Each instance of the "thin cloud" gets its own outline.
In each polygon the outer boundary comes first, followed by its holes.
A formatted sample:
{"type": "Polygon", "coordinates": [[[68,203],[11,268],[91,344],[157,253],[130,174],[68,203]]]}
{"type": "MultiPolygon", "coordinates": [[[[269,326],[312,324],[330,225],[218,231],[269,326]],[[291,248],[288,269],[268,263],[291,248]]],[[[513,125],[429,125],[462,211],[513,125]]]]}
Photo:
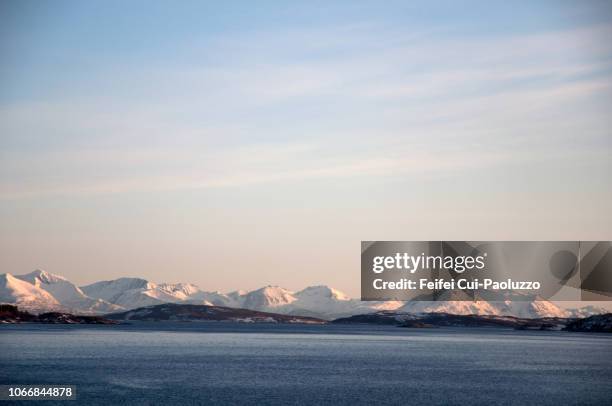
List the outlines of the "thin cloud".
{"type": "Polygon", "coordinates": [[[611,99],[610,50],[603,41],[592,41],[611,33],[610,27],[602,26],[536,34],[470,39],[428,38],[427,32],[404,36],[404,42],[384,41],[388,33],[372,25],[341,27],[338,42],[311,41],[318,33],[295,31],[261,49],[261,38],[220,41],[211,51],[235,56],[210,66],[153,66],[144,71],[117,66],[109,85],[125,84],[137,97],[64,95],[52,103],[8,103],[0,108],[2,135],[0,194],[3,199],[54,195],[120,193],[135,191],[233,187],[274,182],[295,182],[321,178],[328,179],[450,174],[461,169],[498,167],[522,159],[541,159],[527,149],[528,141],[555,142],[551,156],[561,155],[568,146],[569,132],[579,130],[585,142],[576,150],[575,160],[590,158],[609,122],[603,112],[583,107],[596,99],[611,99]],[[295,60],[292,47],[306,42],[315,56],[317,50],[344,49],[348,52],[295,60]],[[251,46],[258,52],[238,52],[251,46]]]}

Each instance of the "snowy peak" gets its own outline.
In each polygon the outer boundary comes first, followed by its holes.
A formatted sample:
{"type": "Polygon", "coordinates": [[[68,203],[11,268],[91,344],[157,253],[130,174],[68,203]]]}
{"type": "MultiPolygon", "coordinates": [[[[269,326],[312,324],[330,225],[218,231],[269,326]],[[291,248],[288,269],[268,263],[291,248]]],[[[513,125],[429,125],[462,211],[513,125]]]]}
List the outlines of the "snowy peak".
{"type": "Polygon", "coordinates": [[[75,285],[71,283],[61,276],[50,273],[41,270],[37,270],[27,274],[15,276],[17,278],[30,283],[54,295],[60,302],[65,299],[76,299],[85,297],[84,293],[75,285]]]}
{"type": "Polygon", "coordinates": [[[436,301],[429,301],[432,295],[420,297],[422,300],[412,300],[397,310],[400,312],[421,314],[422,313],[443,313],[459,315],[502,316],[512,316],[521,318],[568,317],[568,312],[551,302],[547,301],[536,295],[519,292],[506,291],[502,292],[487,291],[478,293],[470,300],[466,293],[454,291],[445,291],[440,293],[436,301]]]}
{"type": "Polygon", "coordinates": [[[231,306],[233,302],[230,298],[222,294],[218,293],[203,292],[200,288],[193,284],[187,283],[166,283],[156,284],[140,278],[120,278],[115,280],[99,282],[86,286],[82,288],[88,295],[111,302],[126,309],[131,309],[139,307],[155,305],[163,303],[172,303],[183,302],[193,304],[211,304],[221,306],[231,306]]]}
{"type": "Polygon", "coordinates": [[[156,285],[144,279],[138,278],[127,278],[126,277],[108,281],[102,281],[81,287],[82,291],[89,296],[92,297],[110,301],[118,295],[129,290],[141,289],[146,290],[154,288],[156,285]]]}
{"type": "Polygon", "coordinates": [[[494,306],[498,306],[500,310],[500,315],[513,315],[517,317],[524,318],[558,317],[562,318],[569,316],[569,313],[565,310],[556,305],[551,302],[538,298],[537,300],[529,301],[507,301],[502,304],[495,302],[491,302],[494,306]]]}
{"type": "Polygon", "coordinates": [[[0,303],[8,303],[15,304],[24,309],[35,312],[54,310],[59,310],[61,307],[60,303],[50,294],[44,290],[28,282],[15,277],[8,273],[4,274],[0,274],[0,303]]]}
{"type": "Polygon", "coordinates": [[[100,299],[88,297],[81,289],[63,277],[41,270],[37,270],[28,274],[16,276],[18,278],[35,286],[47,292],[56,300],[68,311],[75,311],[81,313],[100,313],[121,310],[122,308],[100,299]]]}
{"type": "Polygon", "coordinates": [[[256,310],[260,310],[278,307],[290,304],[296,300],[296,298],[292,292],[277,286],[267,286],[251,292],[250,292],[244,296],[242,303],[245,308],[256,310]]]}
{"type": "Polygon", "coordinates": [[[155,305],[163,303],[180,301],[181,299],[159,288],[156,284],[140,278],[121,278],[109,281],[103,281],[82,287],[82,290],[89,296],[109,302],[127,309],[155,305]]]}
{"type": "Polygon", "coordinates": [[[31,283],[35,285],[46,284],[53,284],[61,282],[66,282],[66,279],[64,277],[42,270],[38,269],[30,273],[16,276],[16,277],[20,279],[31,283]]]}
{"type": "Polygon", "coordinates": [[[340,291],[330,287],[323,285],[315,286],[308,287],[296,293],[295,297],[299,299],[322,299],[342,301],[347,301],[352,300],[347,295],[340,291]]]}

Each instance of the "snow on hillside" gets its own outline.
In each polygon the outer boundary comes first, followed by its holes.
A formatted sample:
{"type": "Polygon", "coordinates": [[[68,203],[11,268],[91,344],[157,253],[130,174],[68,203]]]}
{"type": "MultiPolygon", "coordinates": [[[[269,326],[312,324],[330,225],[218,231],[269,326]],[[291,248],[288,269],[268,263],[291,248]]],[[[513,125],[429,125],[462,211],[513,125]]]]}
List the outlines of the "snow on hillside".
{"type": "Polygon", "coordinates": [[[400,312],[421,314],[419,313],[443,313],[465,315],[469,314],[482,315],[498,315],[498,310],[488,302],[478,301],[479,302],[457,301],[436,301],[432,302],[426,301],[411,301],[397,310],[400,312]]]}
{"type": "Polygon", "coordinates": [[[396,310],[405,305],[405,302],[399,301],[371,301],[367,302],[359,302],[362,303],[367,303],[367,307],[368,307],[376,311],[392,311],[396,310]]]}
{"type": "Polygon", "coordinates": [[[57,300],[66,311],[76,311],[80,313],[107,313],[124,309],[119,306],[103,300],[89,297],[78,287],[61,276],[57,275],[41,270],[36,271],[23,275],[17,275],[16,277],[33,285],[51,294],[55,300],[57,300]]]}
{"type": "Polygon", "coordinates": [[[86,294],[91,297],[102,299],[111,302],[118,296],[127,291],[134,290],[148,290],[152,285],[148,281],[138,278],[120,278],[109,281],[102,281],[81,287],[82,291],[86,294]]]}
{"type": "Polygon", "coordinates": [[[285,314],[307,316],[328,319],[384,310],[392,310],[401,306],[404,302],[364,302],[351,298],[339,290],[323,285],[308,287],[298,292],[294,292],[275,286],[268,286],[248,293],[232,294],[227,295],[237,302],[231,306],[236,306],[254,310],[273,312],[285,314]]]}
{"type": "Polygon", "coordinates": [[[115,280],[97,282],[93,284],[82,287],[83,292],[92,297],[104,300],[127,309],[160,304],[170,302],[175,302],[182,301],[181,296],[181,292],[175,293],[166,289],[158,287],[156,284],[140,278],[120,278],[115,280]]]}
{"type": "Polygon", "coordinates": [[[177,303],[182,302],[192,304],[204,304],[233,307],[238,307],[236,302],[228,296],[218,292],[205,292],[195,285],[188,283],[164,283],[158,284],[139,278],[120,278],[115,280],[98,282],[82,287],[83,291],[90,296],[108,301],[124,308],[129,309],[165,303],[177,303]]]}
{"type": "Polygon", "coordinates": [[[568,312],[558,306],[535,295],[531,295],[515,292],[485,292],[475,297],[473,301],[462,301],[456,300],[460,296],[455,292],[443,292],[436,301],[409,301],[397,311],[412,313],[443,313],[463,315],[471,314],[480,315],[512,316],[523,318],[558,317],[568,317],[568,312]]]}
{"type": "Polygon", "coordinates": [[[0,274],[0,303],[8,303],[17,305],[19,308],[36,313],[55,310],[61,310],[61,305],[51,294],[40,288],[28,282],[15,277],[8,273],[4,274],[0,274]]]}
{"type": "Polygon", "coordinates": [[[338,290],[329,287],[324,285],[320,285],[318,286],[314,286],[308,287],[296,293],[294,296],[300,300],[313,300],[317,301],[323,299],[327,299],[337,301],[348,301],[352,299],[346,295],[338,290]]]}
{"type": "Polygon", "coordinates": [[[207,292],[199,290],[201,291],[195,292],[185,299],[186,303],[197,304],[208,304],[218,306],[241,308],[241,302],[239,297],[233,297],[229,294],[227,295],[220,292],[207,292]]]}
{"type": "Polygon", "coordinates": [[[201,292],[199,288],[196,285],[188,283],[179,283],[175,284],[163,283],[157,285],[157,288],[163,292],[168,294],[177,299],[182,300],[187,300],[193,295],[201,292]]]}
{"type": "Polygon", "coordinates": [[[266,310],[270,311],[274,309],[288,305],[295,301],[296,299],[292,292],[277,286],[267,286],[251,292],[250,292],[239,298],[239,303],[245,308],[253,310],[266,310]]]}
{"type": "Polygon", "coordinates": [[[285,311],[290,314],[298,314],[308,312],[309,315],[326,319],[331,319],[363,312],[368,312],[375,311],[368,306],[357,300],[353,300],[342,292],[324,285],[320,285],[306,288],[294,294],[296,299],[285,311]]]}

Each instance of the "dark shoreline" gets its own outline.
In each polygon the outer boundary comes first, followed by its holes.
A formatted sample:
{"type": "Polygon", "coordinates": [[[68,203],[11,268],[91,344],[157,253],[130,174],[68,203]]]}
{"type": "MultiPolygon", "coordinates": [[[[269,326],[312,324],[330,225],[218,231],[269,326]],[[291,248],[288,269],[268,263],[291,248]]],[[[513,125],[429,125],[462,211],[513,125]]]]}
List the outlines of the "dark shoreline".
{"type": "Polygon", "coordinates": [[[125,326],[131,323],[156,325],[167,323],[174,325],[188,324],[201,325],[225,324],[248,325],[316,325],[323,326],[330,325],[339,326],[343,325],[378,327],[398,327],[404,329],[418,330],[437,328],[466,328],[507,329],[537,331],[562,331],[600,333],[612,333],[612,313],[592,316],[581,319],[550,318],[528,319],[506,316],[453,315],[444,313],[406,314],[387,312],[357,315],[328,321],[306,317],[259,312],[249,310],[200,305],[165,304],[136,309],[130,311],[103,316],[75,315],[67,313],[51,312],[36,315],[22,311],[12,305],[0,305],[0,325],[7,324],[106,325],[125,326]]]}

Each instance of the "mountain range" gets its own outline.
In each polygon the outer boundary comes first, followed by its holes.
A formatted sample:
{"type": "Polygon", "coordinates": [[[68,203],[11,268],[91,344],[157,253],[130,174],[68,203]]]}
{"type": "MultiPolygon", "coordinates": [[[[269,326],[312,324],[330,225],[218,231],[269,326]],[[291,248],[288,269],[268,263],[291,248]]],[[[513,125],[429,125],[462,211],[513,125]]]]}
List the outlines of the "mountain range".
{"type": "Polygon", "coordinates": [[[25,310],[37,313],[52,311],[61,311],[79,314],[106,314],[168,303],[193,304],[237,308],[330,320],[341,317],[385,311],[392,311],[400,313],[436,313],[508,316],[527,318],[558,317],[585,317],[592,314],[603,313],[607,310],[590,306],[578,309],[567,310],[536,296],[524,297],[489,297],[485,300],[465,301],[452,301],[450,295],[447,301],[372,302],[353,299],[336,289],[326,286],[312,286],[296,292],[276,286],[267,286],[251,291],[237,291],[226,293],[205,291],[190,283],[156,283],[140,278],[123,278],[107,281],[102,281],[79,287],[61,276],[40,270],[23,275],[0,274],[0,303],[14,304],[25,310]]]}

